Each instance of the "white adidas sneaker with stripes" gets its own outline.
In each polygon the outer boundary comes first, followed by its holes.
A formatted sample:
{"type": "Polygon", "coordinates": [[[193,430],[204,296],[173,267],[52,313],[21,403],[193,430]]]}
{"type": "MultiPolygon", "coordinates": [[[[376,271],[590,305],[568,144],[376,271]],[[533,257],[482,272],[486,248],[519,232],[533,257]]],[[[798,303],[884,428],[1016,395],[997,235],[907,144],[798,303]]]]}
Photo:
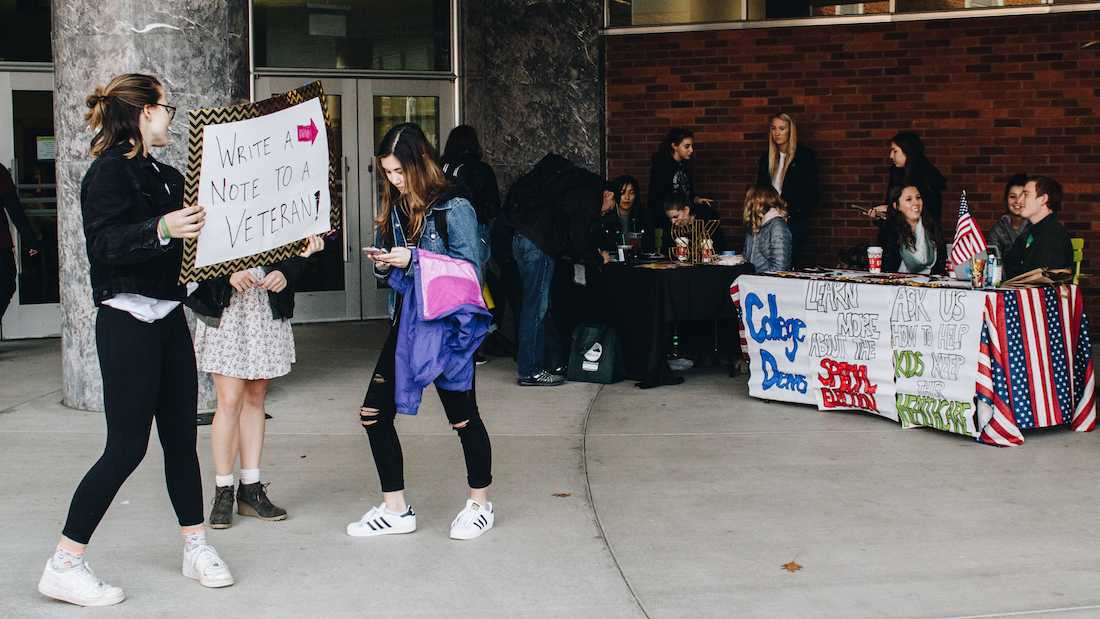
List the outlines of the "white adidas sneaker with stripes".
{"type": "Polygon", "coordinates": [[[469,498],[465,506],[458,514],[451,524],[450,537],[457,540],[467,540],[477,538],[493,527],[495,518],[492,503],[488,502],[483,506],[469,498]]]}
{"type": "Polygon", "coordinates": [[[370,509],[358,521],[347,524],[347,535],[357,537],[368,537],[381,535],[410,533],[416,530],[416,515],[410,504],[404,514],[396,515],[386,510],[384,503],[370,509]]]}

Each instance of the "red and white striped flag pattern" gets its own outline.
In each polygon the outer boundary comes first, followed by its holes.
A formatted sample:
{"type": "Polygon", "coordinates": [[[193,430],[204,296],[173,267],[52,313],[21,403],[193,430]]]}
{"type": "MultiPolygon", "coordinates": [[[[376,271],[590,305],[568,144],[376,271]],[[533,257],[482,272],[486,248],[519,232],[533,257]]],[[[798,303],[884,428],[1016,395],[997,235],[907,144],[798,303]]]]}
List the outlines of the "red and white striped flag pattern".
{"type": "Polygon", "coordinates": [[[958,220],[952,249],[949,258],[950,264],[955,265],[964,264],[977,254],[986,250],[987,246],[982,232],[971,217],[966,198],[966,194],[964,190],[961,195],[958,220]]]}

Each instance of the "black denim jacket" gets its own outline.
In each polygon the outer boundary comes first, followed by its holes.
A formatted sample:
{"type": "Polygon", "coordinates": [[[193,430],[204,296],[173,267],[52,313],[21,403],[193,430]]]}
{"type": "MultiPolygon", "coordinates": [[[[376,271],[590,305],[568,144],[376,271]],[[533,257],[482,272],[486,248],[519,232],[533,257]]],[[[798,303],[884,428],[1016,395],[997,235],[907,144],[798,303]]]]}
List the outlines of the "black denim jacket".
{"type": "Polygon", "coordinates": [[[156,231],[160,217],[182,207],[183,177],[177,170],[148,156],[128,159],[124,156],[132,147],[128,144],[119,144],[97,157],[81,182],[81,203],[93,298],[96,306],[120,293],[134,293],[156,299],[182,301],[185,295],[185,288],[177,283],[182,259],[182,242],[176,238],[163,246],[156,231]]]}

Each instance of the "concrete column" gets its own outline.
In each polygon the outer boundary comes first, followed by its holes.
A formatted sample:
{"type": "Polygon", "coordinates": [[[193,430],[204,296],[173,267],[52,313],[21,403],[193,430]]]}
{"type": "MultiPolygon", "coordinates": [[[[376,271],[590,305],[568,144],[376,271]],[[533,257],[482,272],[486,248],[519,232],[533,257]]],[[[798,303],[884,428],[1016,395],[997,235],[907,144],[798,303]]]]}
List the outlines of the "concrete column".
{"type": "MultiPolygon", "coordinates": [[[[85,98],[97,84],[105,84],[115,75],[132,71],[157,75],[165,86],[169,103],[179,108],[171,129],[172,144],[154,155],[184,172],[186,156],[187,111],[194,108],[225,105],[234,99],[248,98],[248,33],[247,0],[53,0],[53,42],[55,73],[55,126],[57,141],[57,191],[62,323],[63,403],[76,409],[103,410],[101,379],[94,338],[95,312],[89,286],[89,269],[79,201],[80,182],[91,161],[88,150],[92,134],[84,124],[85,98]]],[[[200,379],[200,408],[212,407],[213,397],[209,379],[200,379]]]]}

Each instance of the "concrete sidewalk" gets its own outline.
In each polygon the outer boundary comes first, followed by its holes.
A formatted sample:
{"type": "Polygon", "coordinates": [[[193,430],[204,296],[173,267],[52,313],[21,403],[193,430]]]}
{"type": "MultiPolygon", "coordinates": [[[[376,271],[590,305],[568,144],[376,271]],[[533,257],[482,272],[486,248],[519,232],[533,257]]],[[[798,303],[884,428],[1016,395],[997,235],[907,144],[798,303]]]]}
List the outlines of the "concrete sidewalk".
{"type": "MultiPolygon", "coordinates": [[[[730,380],[720,371],[694,371],[683,386],[641,391],[628,382],[605,387],[577,383],[551,389],[516,387],[512,362],[498,359],[479,369],[479,401],[493,440],[497,527],[475,542],[451,542],[446,529],[464,499],[464,468],[460,448],[433,394],[417,416],[399,420],[410,499],[417,510],[420,529],[413,535],[355,540],[344,535],[344,526],[379,500],[377,477],[356,412],[386,327],[375,323],[296,326],[299,361],[293,373],[272,387],[264,474],[272,498],[291,512],[281,524],[245,519],[209,535],[238,578],[235,587],[209,591],[179,575],[180,542],[162,479],[162,459],[155,439],[143,464],[120,492],[89,550],[98,575],[126,589],[128,600],[108,610],[82,610],[39,597],[34,586],[61,527],[74,486],[103,447],[102,416],[60,407],[58,341],[0,342],[0,479],[3,485],[0,538],[8,568],[0,572],[0,616],[247,616],[254,611],[269,616],[718,617],[880,617],[1019,616],[1100,617],[1100,548],[1091,529],[1097,513],[1098,436],[1056,430],[1029,434],[1020,448],[996,449],[941,432],[908,430],[874,416],[817,412],[810,408],[749,399],[744,378],[730,380]],[[804,567],[793,574],[780,567],[792,560],[804,567]]],[[[200,451],[209,501],[212,479],[208,428],[200,429],[200,451]]]]}

